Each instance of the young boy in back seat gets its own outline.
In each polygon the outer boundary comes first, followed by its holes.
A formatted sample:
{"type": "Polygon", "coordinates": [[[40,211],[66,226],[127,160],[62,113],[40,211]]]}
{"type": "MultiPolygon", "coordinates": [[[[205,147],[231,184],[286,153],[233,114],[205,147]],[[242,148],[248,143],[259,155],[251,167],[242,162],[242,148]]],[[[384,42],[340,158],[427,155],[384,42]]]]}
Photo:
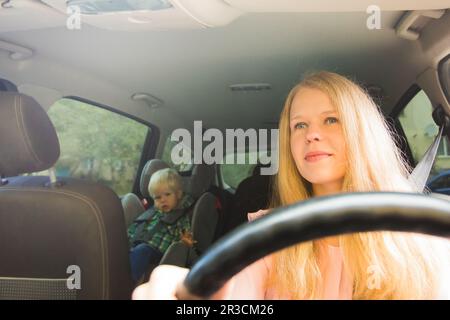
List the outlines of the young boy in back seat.
{"type": "Polygon", "coordinates": [[[149,217],[142,221],[137,221],[131,225],[128,231],[131,246],[130,257],[131,271],[134,282],[136,283],[152,268],[157,265],[170,245],[173,243],[182,240],[187,246],[192,246],[193,242],[191,230],[190,219],[186,211],[193,203],[192,198],[188,195],[183,193],[181,178],[174,169],[166,168],[153,173],[148,186],[149,193],[154,201],[154,207],[149,217]]]}

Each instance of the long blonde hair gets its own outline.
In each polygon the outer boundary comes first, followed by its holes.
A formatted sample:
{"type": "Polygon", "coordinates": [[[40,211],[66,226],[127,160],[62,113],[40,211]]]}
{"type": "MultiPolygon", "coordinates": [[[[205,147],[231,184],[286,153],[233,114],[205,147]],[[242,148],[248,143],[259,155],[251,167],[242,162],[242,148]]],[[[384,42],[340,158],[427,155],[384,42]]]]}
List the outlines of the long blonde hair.
{"type": "MultiPolygon", "coordinates": [[[[348,79],[337,74],[323,71],[309,75],[300,83],[292,89],[287,98],[279,121],[279,155],[279,170],[274,181],[271,207],[285,206],[312,197],[311,184],[300,175],[291,153],[289,119],[292,101],[299,90],[304,87],[317,89],[328,95],[332,104],[336,107],[340,120],[346,145],[348,162],[343,184],[343,192],[388,191],[415,192],[414,188],[407,180],[409,170],[391,136],[389,128],[374,102],[360,87],[348,79]]],[[[439,281],[438,275],[442,274],[442,257],[448,257],[444,240],[429,236],[408,233],[379,232],[359,233],[338,236],[344,259],[344,269],[353,277],[353,299],[421,299],[436,297],[439,281]],[[371,274],[369,272],[371,266],[376,266],[381,285],[374,289],[367,289],[371,274]]],[[[321,297],[322,276],[318,262],[319,248],[317,240],[290,247],[273,255],[273,265],[265,285],[297,299],[312,299],[321,297]]]]}

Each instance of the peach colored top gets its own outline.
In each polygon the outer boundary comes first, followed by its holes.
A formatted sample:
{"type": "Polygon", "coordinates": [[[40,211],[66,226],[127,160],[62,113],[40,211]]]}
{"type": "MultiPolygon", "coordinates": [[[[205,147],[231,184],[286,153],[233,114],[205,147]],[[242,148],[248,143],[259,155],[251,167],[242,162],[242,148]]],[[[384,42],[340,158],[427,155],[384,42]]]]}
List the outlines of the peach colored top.
{"type": "MultiPolygon", "coordinates": [[[[230,299],[292,299],[288,294],[280,294],[270,288],[265,288],[264,283],[272,264],[272,256],[269,255],[257,261],[249,266],[233,277],[230,299]]],[[[320,257],[320,268],[324,278],[322,299],[332,300],[337,299],[352,299],[352,278],[344,271],[343,264],[343,257],[339,247],[328,245],[323,245],[320,257]]],[[[251,221],[265,214],[269,210],[261,210],[255,213],[249,213],[247,218],[251,221]]]]}

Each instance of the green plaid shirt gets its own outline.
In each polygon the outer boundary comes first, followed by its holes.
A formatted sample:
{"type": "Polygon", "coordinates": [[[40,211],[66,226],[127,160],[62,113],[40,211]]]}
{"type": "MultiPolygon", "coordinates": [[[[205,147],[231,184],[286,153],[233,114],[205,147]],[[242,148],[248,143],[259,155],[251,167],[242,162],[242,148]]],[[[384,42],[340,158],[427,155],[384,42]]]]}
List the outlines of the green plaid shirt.
{"type": "MultiPolygon", "coordinates": [[[[182,233],[187,231],[191,232],[191,227],[189,215],[185,214],[178,219],[174,224],[169,224],[162,222],[162,227],[156,232],[148,243],[152,247],[160,251],[161,253],[165,253],[165,252],[171,244],[180,240],[182,233]]],[[[165,213],[158,210],[157,209],[149,221],[145,222],[144,230],[150,230],[156,226],[160,220],[165,214],[169,214],[171,212],[165,213]]],[[[185,209],[189,207],[193,203],[193,199],[189,195],[185,195],[181,201],[180,207],[185,209]]],[[[133,223],[128,230],[129,239],[132,239],[136,230],[137,224],[133,223]]]]}

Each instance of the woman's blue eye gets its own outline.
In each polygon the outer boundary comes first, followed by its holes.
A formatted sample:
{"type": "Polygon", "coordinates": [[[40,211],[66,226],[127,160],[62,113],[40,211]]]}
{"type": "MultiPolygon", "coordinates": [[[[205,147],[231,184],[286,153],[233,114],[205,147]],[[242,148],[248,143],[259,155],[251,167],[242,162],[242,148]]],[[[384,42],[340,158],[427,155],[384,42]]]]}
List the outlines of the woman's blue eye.
{"type": "Polygon", "coordinates": [[[337,123],[338,121],[338,119],[334,117],[329,117],[325,119],[325,123],[330,124],[337,123]]]}
{"type": "Polygon", "coordinates": [[[294,128],[297,129],[299,129],[306,128],[307,124],[303,122],[298,122],[300,123],[295,124],[294,128]]]}

